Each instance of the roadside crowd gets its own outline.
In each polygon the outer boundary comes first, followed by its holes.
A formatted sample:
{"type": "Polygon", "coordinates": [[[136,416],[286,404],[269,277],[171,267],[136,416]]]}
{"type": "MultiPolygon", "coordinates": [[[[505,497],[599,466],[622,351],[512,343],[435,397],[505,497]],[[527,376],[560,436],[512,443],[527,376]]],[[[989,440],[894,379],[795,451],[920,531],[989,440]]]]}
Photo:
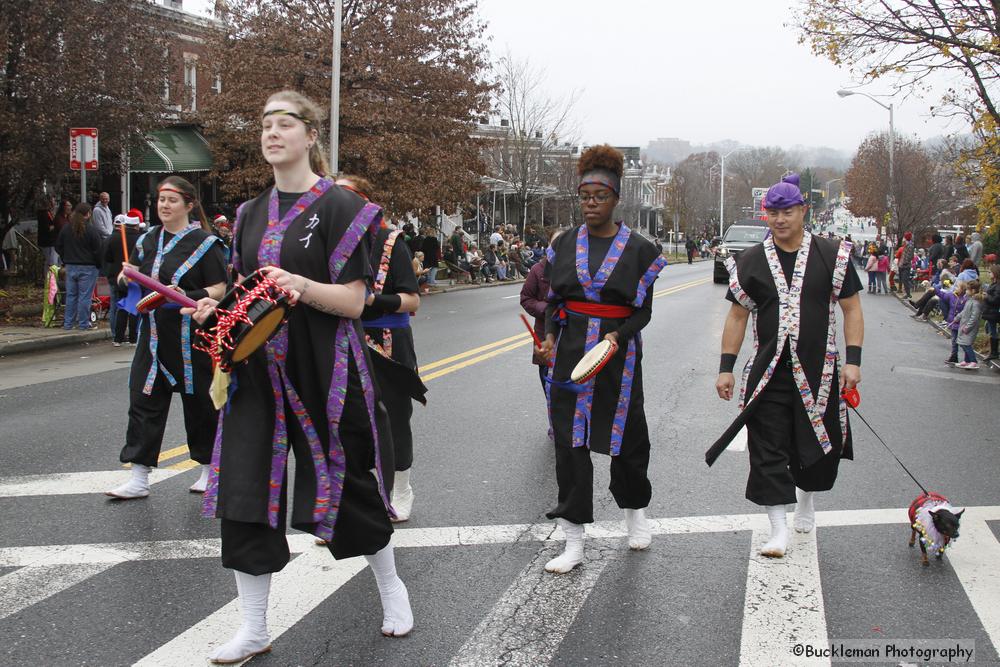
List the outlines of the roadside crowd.
{"type": "Polygon", "coordinates": [[[995,255],[985,255],[980,233],[971,233],[969,242],[961,235],[942,237],[935,233],[928,248],[916,248],[911,233],[906,231],[899,246],[891,253],[886,242],[880,237],[867,244],[857,244],[855,261],[866,270],[868,277],[868,292],[873,294],[899,292],[916,311],[911,318],[927,321],[936,310],[951,336],[951,352],[945,364],[965,370],[976,370],[980,367],[973,347],[983,322],[989,342],[987,361],[998,360],[1000,308],[1000,266],[995,255]],[[914,302],[912,293],[916,283],[926,291],[914,302]],[[981,274],[980,266],[985,262],[986,267],[981,274]]]}

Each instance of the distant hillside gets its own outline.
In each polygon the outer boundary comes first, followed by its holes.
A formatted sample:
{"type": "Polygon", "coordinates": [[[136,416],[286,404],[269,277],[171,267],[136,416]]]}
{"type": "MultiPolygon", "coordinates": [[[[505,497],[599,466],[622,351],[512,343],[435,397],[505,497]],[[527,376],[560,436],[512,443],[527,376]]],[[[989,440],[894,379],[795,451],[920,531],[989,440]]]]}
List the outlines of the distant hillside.
{"type": "MultiPolygon", "coordinates": [[[[649,142],[643,152],[648,160],[675,166],[691,154],[711,151],[727,152],[742,145],[739,141],[723,140],[706,144],[695,144],[682,138],[659,138],[649,142]]],[[[827,147],[793,146],[784,150],[796,158],[796,163],[817,167],[827,167],[839,170],[845,169],[849,166],[852,155],[846,152],[827,147]]]]}

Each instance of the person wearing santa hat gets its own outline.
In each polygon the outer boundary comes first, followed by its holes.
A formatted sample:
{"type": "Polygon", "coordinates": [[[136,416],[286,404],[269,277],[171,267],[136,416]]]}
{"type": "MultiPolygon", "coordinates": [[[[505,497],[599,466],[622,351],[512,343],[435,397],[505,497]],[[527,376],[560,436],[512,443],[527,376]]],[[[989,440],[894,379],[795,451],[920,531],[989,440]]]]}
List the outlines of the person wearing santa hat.
{"type": "Polygon", "coordinates": [[[814,493],[833,488],[841,458],[853,458],[846,404],[840,393],[858,385],[864,329],[860,298],[861,282],[850,260],[851,243],[813,235],[803,227],[807,208],[798,185],[798,175],[792,174],[768,190],[764,200],[770,234],[762,243],[726,260],[730,281],[726,297],[731,303],[722,336],[722,351],[716,389],[720,399],[731,400],[735,386],[734,367],[751,315],[754,322],[755,353],[745,364],[739,414],[722,436],[705,454],[710,466],[743,427],[747,427],[750,470],[746,491],[747,499],[766,508],[771,527],[770,538],[758,547],[762,556],[783,558],[788,547],[786,505],[798,502],[793,523],[797,532],[809,532],[815,527],[814,493]],[[840,366],[835,329],[835,308],[838,303],[844,315],[845,363],[840,366]]]}

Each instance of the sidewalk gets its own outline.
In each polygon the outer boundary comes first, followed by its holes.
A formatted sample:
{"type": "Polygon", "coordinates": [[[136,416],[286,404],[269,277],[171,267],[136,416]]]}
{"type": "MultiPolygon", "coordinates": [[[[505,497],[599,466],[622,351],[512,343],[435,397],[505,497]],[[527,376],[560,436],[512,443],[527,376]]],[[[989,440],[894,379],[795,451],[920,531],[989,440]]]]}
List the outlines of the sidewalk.
{"type": "MultiPolygon", "coordinates": [[[[1000,363],[996,360],[986,361],[985,356],[977,351],[976,355],[980,363],[980,367],[989,370],[1000,371],[1000,363]]],[[[934,328],[940,334],[950,340],[951,334],[944,323],[929,319],[924,322],[934,328]]],[[[895,291],[890,291],[890,294],[896,298],[906,309],[912,313],[916,312],[915,308],[909,304],[901,292],[895,291]]],[[[912,293],[916,296],[916,290],[912,293]]]]}
{"type": "Polygon", "coordinates": [[[0,328],[0,357],[16,354],[51,349],[61,347],[108,340],[112,337],[110,329],[105,326],[101,327],[99,322],[99,328],[95,330],[85,331],[72,330],[67,332],[60,327],[50,328],[39,327],[7,326],[0,328]]]}

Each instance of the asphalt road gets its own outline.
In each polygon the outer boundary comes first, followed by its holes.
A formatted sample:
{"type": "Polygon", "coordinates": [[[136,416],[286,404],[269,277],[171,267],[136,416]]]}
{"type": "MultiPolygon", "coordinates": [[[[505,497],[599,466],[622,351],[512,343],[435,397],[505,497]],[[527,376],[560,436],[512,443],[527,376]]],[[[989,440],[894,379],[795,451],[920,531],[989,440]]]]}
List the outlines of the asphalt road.
{"type": "MultiPolygon", "coordinates": [[[[376,585],[357,559],[336,563],[304,535],[290,533],[295,559],[277,579],[269,608],[274,652],[251,661],[255,665],[751,665],[830,664],[830,658],[800,662],[793,645],[840,640],[971,640],[977,664],[1000,664],[1000,584],[995,571],[1000,558],[1000,449],[996,416],[999,376],[948,369],[946,341],[891,297],[864,295],[866,331],[861,411],[925,485],[970,508],[963,517],[962,536],[942,561],[921,568],[917,551],[908,549],[905,508],[919,491],[895,461],[856,419],[856,461],[843,463],[837,487],[818,501],[820,527],[810,536],[796,536],[786,561],[765,561],[753,555],[765,527],[760,509],[743,499],[747,468],[745,451],[727,451],[710,470],[702,453],[731,420],[737,406],[716,399],[714,388],[721,324],[728,307],[707,263],[669,266],[656,284],[653,320],[645,331],[645,394],[653,448],[650,471],[656,534],[650,551],[631,554],[625,546],[621,514],[607,491],[607,458],[595,457],[596,517],[584,566],[561,578],[543,574],[542,565],[562,544],[543,514],[554,504],[556,488],[542,394],[519,315],[518,285],[426,297],[414,323],[418,354],[430,392],[428,407],[415,410],[416,460],[412,478],[417,498],[412,519],[396,532],[398,569],[408,585],[416,618],[414,634],[403,640],[382,639],[376,585]]],[[[153,491],[149,499],[115,504],[99,493],[128,475],[117,461],[126,423],[128,350],[105,345],[13,357],[0,363],[0,665],[196,665],[239,625],[233,578],[218,564],[218,524],[199,516],[199,497],[186,492],[196,475],[187,461],[179,402],[175,402],[153,491]]]]}

